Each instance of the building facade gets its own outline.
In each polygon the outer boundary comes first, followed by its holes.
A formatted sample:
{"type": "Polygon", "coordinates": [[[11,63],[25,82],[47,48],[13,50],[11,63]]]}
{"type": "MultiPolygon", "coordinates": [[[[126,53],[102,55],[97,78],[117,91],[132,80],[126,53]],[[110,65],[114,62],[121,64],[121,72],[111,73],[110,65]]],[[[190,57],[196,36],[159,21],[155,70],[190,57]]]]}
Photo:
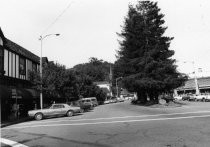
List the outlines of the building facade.
{"type": "Polygon", "coordinates": [[[96,85],[104,91],[107,95],[108,96],[112,96],[113,94],[112,93],[111,86],[110,82],[104,81],[100,81],[102,82],[94,82],[95,86],[96,85]]]}
{"type": "MultiPolygon", "coordinates": [[[[187,79],[189,80],[185,82],[185,85],[176,89],[176,94],[180,95],[183,94],[195,94],[196,92],[196,86],[194,78],[190,79],[187,79]]],[[[200,95],[201,94],[206,94],[206,93],[210,94],[210,77],[199,77],[201,78],[197,78],[198,87],[200,95]]]]}
{"type": "Polygon", "coordinates": [[[38,102],[39,98],[38,100],[39,92],[32,88],[33,86],[31,82],[30,81],[30,71],[39,72],[39,62],[40,58],[34,54],[17,44],[10,40],[5,37],[0,27],[0,89],[1,109],[1,116],[2,120],[12,119],[13,118],[18,116],[19,117],[26,115],[28,110],[33,108],[38,102]],[[14,110],[18,109],[18,114],[14,114],[14,110]]]}

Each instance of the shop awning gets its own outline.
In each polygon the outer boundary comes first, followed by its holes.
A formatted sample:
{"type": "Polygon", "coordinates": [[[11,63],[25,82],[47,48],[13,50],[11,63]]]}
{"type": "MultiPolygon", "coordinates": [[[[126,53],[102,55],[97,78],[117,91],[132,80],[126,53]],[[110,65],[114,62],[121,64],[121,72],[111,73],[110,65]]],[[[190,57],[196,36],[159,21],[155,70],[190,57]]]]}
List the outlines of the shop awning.
{"type": "Polygon", "coordinates": [[[8,87],[0,85],[0,95],[1,99],[10,98],[25,99],[32,99],[39,98],[39,92],[37,90],[33,89],[18,88],[12,87],[8,87]]]}

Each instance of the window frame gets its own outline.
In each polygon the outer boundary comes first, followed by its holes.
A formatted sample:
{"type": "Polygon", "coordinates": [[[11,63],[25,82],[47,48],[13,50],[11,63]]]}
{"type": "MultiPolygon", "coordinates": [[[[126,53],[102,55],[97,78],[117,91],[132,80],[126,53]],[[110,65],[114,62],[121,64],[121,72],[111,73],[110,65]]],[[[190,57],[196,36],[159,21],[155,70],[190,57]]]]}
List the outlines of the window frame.
{"type": "Polygon", "coordinates": [[[26,76],[26,58],[19,56],[19,75],[22,76],[26,76]],[[23,67],[20,66],[22,65],[21,60],[24,62],[23,67]],[[22,70],[22,68],[23,68],[23,69],[22,70]]]}

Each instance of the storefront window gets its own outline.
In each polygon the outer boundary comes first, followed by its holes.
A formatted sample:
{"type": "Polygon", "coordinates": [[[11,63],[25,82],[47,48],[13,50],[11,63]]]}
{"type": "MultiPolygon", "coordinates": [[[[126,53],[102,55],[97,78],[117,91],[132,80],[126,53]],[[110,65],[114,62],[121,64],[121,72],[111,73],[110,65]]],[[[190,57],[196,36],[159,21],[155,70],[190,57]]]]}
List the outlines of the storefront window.
{"type": "Polygon", "coordinates": [[[20,75],[26,75],[26,60],[25,59],[20,57],[19,60],[19,71],[20,75]]]}
{"type": "Polygon", "coordinates": [[[34,62],[32,65],[32,71],[37,72],[37,66],[34,62]]]}

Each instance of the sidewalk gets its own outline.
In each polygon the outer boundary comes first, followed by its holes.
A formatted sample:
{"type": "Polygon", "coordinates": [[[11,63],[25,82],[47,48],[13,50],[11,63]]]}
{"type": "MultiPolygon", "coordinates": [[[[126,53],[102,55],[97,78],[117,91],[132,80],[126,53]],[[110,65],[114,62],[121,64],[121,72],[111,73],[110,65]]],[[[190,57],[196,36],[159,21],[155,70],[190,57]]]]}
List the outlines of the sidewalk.
{"type": "Polygon", "coordinates": [[[0,127],[2,128],[5,127],[16,124],[23,122],[25,122],[31,120],[29,117],[23,117],[25,118],[16,119],[18,120],[9,121],[5,121],[1,122],[0,126],[1,125],[0,127]]]}

